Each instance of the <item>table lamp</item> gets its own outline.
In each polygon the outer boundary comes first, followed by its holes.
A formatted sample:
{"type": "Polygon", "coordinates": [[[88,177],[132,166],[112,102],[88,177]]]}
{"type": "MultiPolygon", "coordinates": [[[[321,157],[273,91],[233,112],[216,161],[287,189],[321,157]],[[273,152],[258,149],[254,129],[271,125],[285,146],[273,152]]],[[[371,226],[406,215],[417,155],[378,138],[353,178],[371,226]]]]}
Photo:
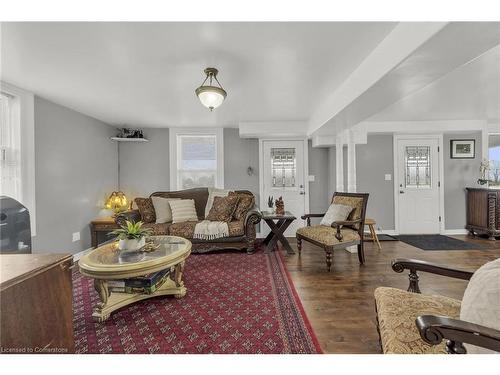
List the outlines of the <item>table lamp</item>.
{"type": "Polygon", "coordinates": [[[112,210],[115,214],[115,215],[120,212],[124,211],[128,209],[128,202],[127,198],[123,192],[121,191],[113,191],[107,200],[105,204],[105,208],[112,210]]]}

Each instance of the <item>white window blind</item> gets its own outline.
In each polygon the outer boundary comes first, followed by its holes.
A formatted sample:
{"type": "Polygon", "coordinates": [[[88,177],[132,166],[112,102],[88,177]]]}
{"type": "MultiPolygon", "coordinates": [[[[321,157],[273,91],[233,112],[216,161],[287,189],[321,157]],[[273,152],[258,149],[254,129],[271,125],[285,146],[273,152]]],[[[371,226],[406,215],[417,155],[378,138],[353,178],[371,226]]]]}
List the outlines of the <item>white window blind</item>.
{"type": "Polygon", "coordinates": [[[184,189],[196,187],[215,187],[218,175],[217,146],[217,137],[213,134],[191,134],[187,135],[179,134],[177,137],[177,188],[184,189]]]}
{"type": "Polygon", "coordinates": [[[19,201],[23,201],[22,191],[21,150],[21,135],[20,123],[14,113],[15,97],[2,92],[0,95],[0,183],[0,195],[5,195],[13,198],[19,201]]]}

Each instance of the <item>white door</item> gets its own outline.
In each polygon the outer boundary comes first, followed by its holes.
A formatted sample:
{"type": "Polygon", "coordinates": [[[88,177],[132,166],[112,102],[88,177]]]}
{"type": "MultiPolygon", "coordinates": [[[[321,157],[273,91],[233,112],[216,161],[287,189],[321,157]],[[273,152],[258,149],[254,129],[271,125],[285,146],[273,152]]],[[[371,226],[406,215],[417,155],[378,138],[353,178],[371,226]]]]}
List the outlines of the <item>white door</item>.
{"type": "Polygon", "coordinates": [[[436,234],[440,232],[439,163],[438,152],[439,138],[411,138],[405,139],[400,137],[397,141],[397,154],[398,176],[396,193],[398,198],[398,221],[400,234],[436,234]]]}
{"type": "MultiPolygon", "coordinates": [[[[288,228],[285,232],[285,236],[290,237],[294,237],[297,229],[303,226],[303,222],[299,217],[305,214],[305,199],[306,195],[305,191],[304,170],[304,142],[298,140],[282,141],[264,140],[262,149],[263,167],[263,186],[262,199],[264,206],[260,210],[269,210],[267,205],[268,197],[272,196],[275,199],[282,197],[284,202],[285,210],[294,214],[298,218],[288,228]]],[[[266,226],[262,226],[265,235],[270,231],[266,226]]]]}

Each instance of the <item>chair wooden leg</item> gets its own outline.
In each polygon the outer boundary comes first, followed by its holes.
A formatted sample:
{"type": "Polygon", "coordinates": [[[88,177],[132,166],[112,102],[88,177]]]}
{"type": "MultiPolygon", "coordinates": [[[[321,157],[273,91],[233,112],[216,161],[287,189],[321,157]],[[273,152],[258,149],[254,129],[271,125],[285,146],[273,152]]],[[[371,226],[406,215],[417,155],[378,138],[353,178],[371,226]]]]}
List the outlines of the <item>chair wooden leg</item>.
{"type": "Polygon", "coordinates": [[[298,236],[296,239],[298,252],[300,257],[301,254],[302,246],[302,238],[301,240],[298,236]]]}
{"type": "Polygon", "coordinates": [[[358,255],[358,257],[360,264],[364,264],[365,263],[364,246],[362,241],[361,243],[357,245],[358,255]]]}
{"type": "Polygon", "coordinates": [[[326,263],[328,272],[331,272],[331,269],[333,261],[333,252],[332,254],[331,250],[325,250],[326,252],[326,263]]]}

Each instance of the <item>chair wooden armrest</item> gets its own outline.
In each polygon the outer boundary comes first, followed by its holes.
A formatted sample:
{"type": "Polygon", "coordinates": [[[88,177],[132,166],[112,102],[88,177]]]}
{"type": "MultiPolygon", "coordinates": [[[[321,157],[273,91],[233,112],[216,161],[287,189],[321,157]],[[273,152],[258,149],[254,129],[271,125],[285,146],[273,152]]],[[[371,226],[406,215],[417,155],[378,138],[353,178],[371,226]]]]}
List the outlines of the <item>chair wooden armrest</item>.
{"type": "Polygon", "coordinates": [[[310,226],[310,218],[317,218],[322,217],[326,214],[324,213],[320,214],[310,213],[311,214],[306,214],[301,216],[302,221],[303,220],[307,220],[307,226],[310,226]]]}
{"type": "Polygon", "coordinates": [[[446,345],[447,351],[451,354],[465,354],[466,350],[462,343],[466,343],[478,346],[495,351],[500,352],[500,331],[490,328],[464,321],[441,316],[427,315],[423,315],[416,318],[416,325],[423,340],[432,345],[437,345],[444,339],[448,340],[446,345]]]}
{"type": "Polygon", "coordinates": [[[418,286],[419,278],[417,271],[425,272],[469,281],[473,274],[471,271],[460,270],[424,261],[412,259],[394,259],[391,263],[392,268],[396,273],[401,273],[406,269],[410,270],[409,277],[409,282],[408,292],[420,293],[419,284],[418,286]]]}

